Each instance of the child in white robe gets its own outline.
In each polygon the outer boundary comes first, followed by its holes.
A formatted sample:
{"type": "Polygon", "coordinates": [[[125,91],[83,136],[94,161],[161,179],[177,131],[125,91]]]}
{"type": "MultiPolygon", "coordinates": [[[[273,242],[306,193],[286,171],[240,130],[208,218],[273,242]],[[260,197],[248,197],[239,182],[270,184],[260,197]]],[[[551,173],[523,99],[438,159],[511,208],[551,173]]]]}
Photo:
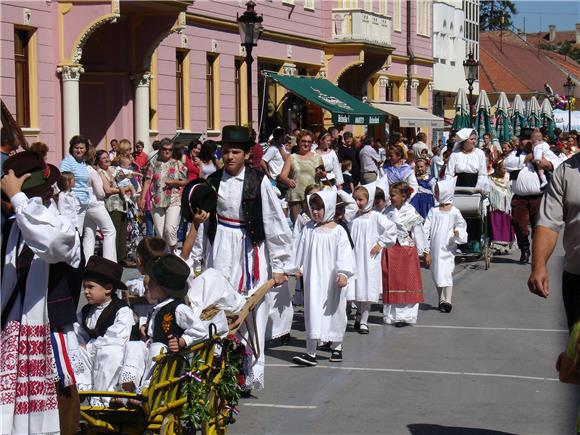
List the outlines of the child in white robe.
{"type": "Polygon", "coordinates": [[[393,324],[397,327],[403,327],[417,322],[419,303],[423,302],[423,290],[421,274],[419,264],[419,256],[425,256],[428,262],[429,250],[422,227],[423,220],[409,201],[411,194],[411,187],[406,182],[398,182],[390,186],[390,195],[391,205],[385,210],[385,214],[397,227],[397,243],[393,246],[384,250],[382,256],[383,286],[383,321],[387,324],[393,324]]]}
{"type": "Polygon", "coordinates": [[[368,320],[371,303],[377,303],[382,292],[382,282],[381,253],[382,249],[392,246],[397,240],[396,226],[384,215],[372,209],[375,191],[376,183],[365,184],[355,188],[353,195],[358,207],[358,213],[350,224],[350,231],[354,246],[354,252],[357,268],[357,278],[351,286],[353,294],[348,296],[348,300],[355,300],[358,308],[357,318],[354,327],[361,334],[369,334],[368,320]]]}
{"type": "MultiPolygon", "coordinates": [[[[88,261],[84,271],[83,287],[88,303],[78,314],[78,323],[74,325],[79,342],[84,369],[75,373],[79,390],[113,391],[118,383],[123,356],[123,350],[130,337],[133,326],[135,322],[133,311],[114,294],[115,289],[126,289],[121,279],[123,271],[122,267],[116,263],[101,257],[92,256],[88,261]]],[[[107,406],[110,400],[105,397],[92,397],[89,402],[94,406],[107,406]]]]}
{"type": "Polygon", "coordinates": [[[355,274],[355,264],[353,252],[346,231],[334,221],[337,195],[335,190],[328,189],[311,195],[308,199],[312,221],[308,222],[302,231],[298,245],[288,268],[287,273],[295,273],[302,269],[305,295],[304,314],[307,346],[306,353],[292,358],[297,365],[317,366],[316,352],[319,341],[332,342],[330,362],[342,362],[342,343],[347,324],[345,287],[349,278],[355,274]]]}
{"type": "Polygon", "coordinates": [[[449,313],[452,309],[453,272],[455,267],[455,254],[458,244],[467,243],[468,238],[466,222],[457,208],[452,205],[456,181],[456,177],[437,182],[435,189],[435,198],[439,204],[431,209],[425,221],[424,226],[425,235],[430,245],[431,262],[430,267],[432,276],[436,286],[439,298],[439,311],[449,313]]]}
{"type": "Polygon", "coordinates": [[[80,205],[79,200],[73,195],[72,189],[75,185],[74,173],[64,171],[61,174],[60,178],[56,184],[60,191],[58,194],[57,201],[58,210],[61,215],[69,218],[72,224],[76,229],[77,225],[77,216],[80,205]]]}

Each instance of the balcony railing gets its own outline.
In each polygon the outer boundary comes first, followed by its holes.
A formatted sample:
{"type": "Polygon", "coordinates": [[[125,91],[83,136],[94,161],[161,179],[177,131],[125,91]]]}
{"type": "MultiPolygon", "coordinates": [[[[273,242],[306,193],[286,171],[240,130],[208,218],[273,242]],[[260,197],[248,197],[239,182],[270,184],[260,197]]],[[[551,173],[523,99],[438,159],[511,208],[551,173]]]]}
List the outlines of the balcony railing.
{"type": "Polygon", "coordinates": [[[332,30],[332,38],[336,41],[361,41],[383,46],[391,46],[392,24],[391,17],[385,16],[359,9],[332,9],[332,19],[333,23],[332,30]]]}

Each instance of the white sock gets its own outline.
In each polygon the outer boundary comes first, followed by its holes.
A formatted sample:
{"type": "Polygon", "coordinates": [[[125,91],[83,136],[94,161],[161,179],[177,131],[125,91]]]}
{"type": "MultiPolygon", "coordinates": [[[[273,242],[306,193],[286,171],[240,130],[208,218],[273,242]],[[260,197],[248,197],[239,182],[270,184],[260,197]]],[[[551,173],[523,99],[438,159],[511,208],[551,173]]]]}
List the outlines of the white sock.
{"type": "Polygon", "coordinates": [[[363,324],[367,324],[370,310],[370,302],[359,302],[360,316],[360,323],[363,324]]]}

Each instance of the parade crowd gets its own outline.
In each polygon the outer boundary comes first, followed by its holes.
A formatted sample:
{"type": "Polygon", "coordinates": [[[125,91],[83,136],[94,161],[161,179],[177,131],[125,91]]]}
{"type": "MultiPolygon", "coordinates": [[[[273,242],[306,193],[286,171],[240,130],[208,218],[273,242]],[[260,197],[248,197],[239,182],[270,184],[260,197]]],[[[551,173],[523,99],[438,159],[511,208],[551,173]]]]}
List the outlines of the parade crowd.
{"type": "MultiPolygon", "coordinates": [[[[481,194],[489,220],[491,247],[497,255],[509,253],[515,241],[523,265],[530,260],[530,231],[542,216],[542,196],[554,171],[579,150],[577,132],[547,137],[542,131],[523,128],[519,136],[500,144],[487,133],[480,139],[472,128],[451,132],[449,140],[428,146],[425,132],[410,140],[392,132],[386,144],[369,136],[359,137],[335,127],[319,131],[274,129],[266,145],[255,142],[255,134],[244,127],[225,126],[220,141],[183,143],[166,139],[152,143],[153,152],[146,154],[143,143],[112,140],[109,151],[95,148],[88,137],[71,137],[68,152],[58,168],[47,163],[48,145],[36,142],[23,151],[11,145],[2,131],[2,358],[0,363],[1,433],[75,433],[79,425],[79,390],[140,391],[149,385],[156,354],[176,351],[208,338],[211,322],[223,336],[228,335],[228,315],[241,311],[247,298],[271,278],[276,283],[259,304],[251,321],[262,351],[271,339],[288,340],[296,306],[303,306],[307,348],[292,359],[297,365],[316,366],[318,352],[328,353],[330,362],[341,363],[349,315],[358,334],[370,334],[369,315],[373,304],[381,304],[384,324],[403,327],[417,323],[425,288],[419,268],[429,268],[443,315],[453,311],[453,272],[457,253],[478,254],[485,248],[480,221],[464,217],[453,201],[457,191],[481,194]],[[140,278],[123,281],[123,268],[137,268],[140,278]],[[202,320],[202,311],[212,306],[219,312],[210,320],[202,320]],[[132,297],[146,300],[137,307],[127,303],[132,297]],[[295,285],[289,286],[288,276],[294,277],[295,285]]],[[[249,354],[241,388],[245,395],[264,387],[265,353],[249,354]]],[[[93,397],[93,406],[140,406],[121,398],[93,397]]]]}

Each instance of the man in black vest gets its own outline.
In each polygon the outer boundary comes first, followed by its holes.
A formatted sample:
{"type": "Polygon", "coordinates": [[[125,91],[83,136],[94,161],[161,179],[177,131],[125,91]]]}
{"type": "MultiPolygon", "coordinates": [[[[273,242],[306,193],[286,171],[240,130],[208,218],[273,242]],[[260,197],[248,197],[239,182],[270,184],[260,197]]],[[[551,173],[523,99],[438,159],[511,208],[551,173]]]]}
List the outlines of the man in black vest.
{"type": "MultiPolygon", "coordinates": [[[[278,199],[272,188],[270,180],[261,172],[244,164],[249,156],[251,144],[250,133],[247,128],[238,126],[224,126],[222,133],[222,156],[224,167],[210,176],[208,181],[218,193],[217,209],[200,230],[203,235],[206,258],[206,266],[219,270],[236,290],[245,295],[251,295],[260,285],[268,280],[270,273],[278,286],[288,280],[283,271],[291,250],[291,233],[278,199]]],[[[268,295],[256,310],[256,325],[261,354],[258,360],[254,362],[246,383],[247,390],[263,388],[264,356],[264,340],[267,320],[273,301],[272,295],[268,295]]]]}

